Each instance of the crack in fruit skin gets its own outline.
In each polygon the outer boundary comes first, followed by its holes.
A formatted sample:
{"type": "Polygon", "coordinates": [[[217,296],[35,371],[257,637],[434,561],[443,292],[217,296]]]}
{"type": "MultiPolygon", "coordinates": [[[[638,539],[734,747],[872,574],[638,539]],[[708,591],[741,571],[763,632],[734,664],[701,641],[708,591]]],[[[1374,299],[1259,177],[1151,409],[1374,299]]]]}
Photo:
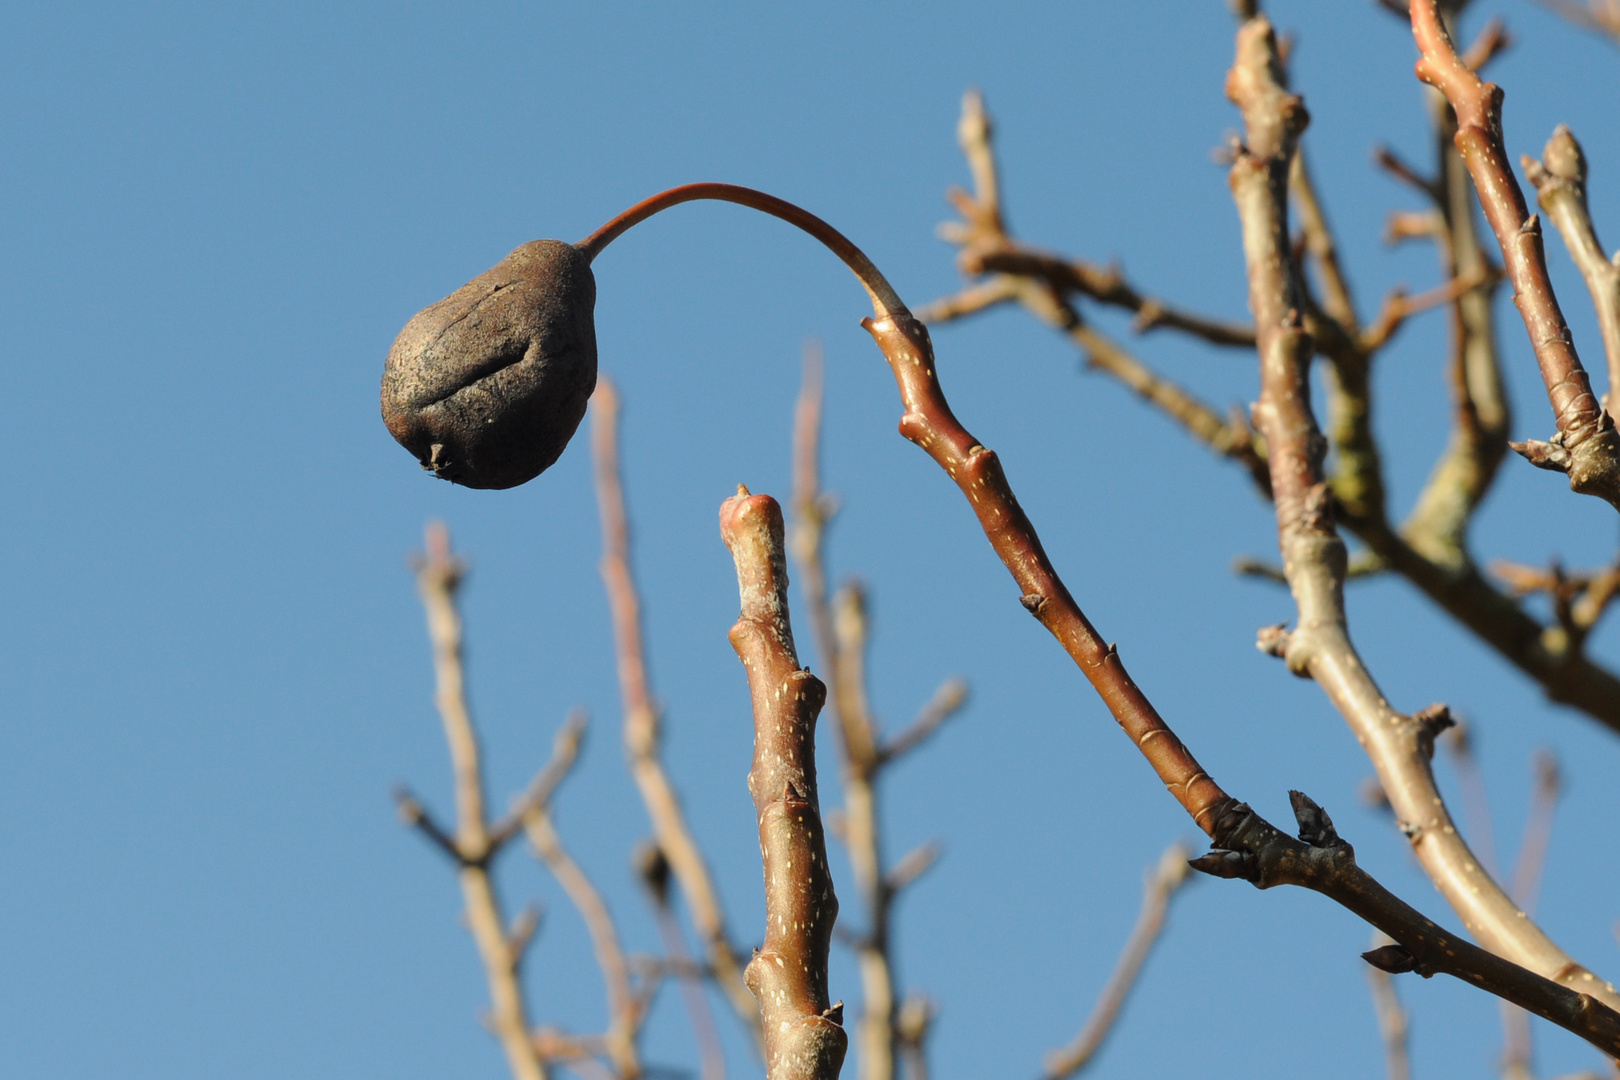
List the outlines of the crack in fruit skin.
{"type": "Polygon", "coordinates": [[[557,459],[581,421],[596,380],[597,354],[594,326],[595,284],[588,257],[574,245],[549,239],[523,244],[486,273],[414,316],[397,337],[386,361],[381,394],[382,417],[392,435],[436,476],[473,488],[510,488],[534,478],[557,459]]]}

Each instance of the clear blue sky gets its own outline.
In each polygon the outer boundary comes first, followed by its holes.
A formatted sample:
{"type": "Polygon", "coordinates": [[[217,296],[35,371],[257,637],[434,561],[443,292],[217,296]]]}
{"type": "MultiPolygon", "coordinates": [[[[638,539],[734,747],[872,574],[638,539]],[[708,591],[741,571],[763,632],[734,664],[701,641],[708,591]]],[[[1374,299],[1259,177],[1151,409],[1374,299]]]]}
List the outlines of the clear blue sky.
{"type": "MultiPolygon", "coordinates": [[[[496,494],[435,484],[388,438],[377,417],[377,383],[387,346],[408,317],[530,238],[578,239],[622,207],[673,183],[722,178],[796,199],[861,243],[913,305],[956,288],[942,191],[967,179],[953,136],[961,91],[982,86],[997,122],[1011,225],[1029,242],[1125,264],[1144,285],[1213,314],[1244,315],[1236,220],[1215,150],[1239,120],[1220,94],[1233,25],[1219,0],[1168,4],[466,5],[35,5],[11,10],[0,59],[0,284],[8,466],[0,483],[0,866],[0,1071],[10,1077],[503,1077],[505,1064],[477,1019],[487,1000],[450,872],[393,818],[388,788],[406,780],[441,810],[451,801],[421,618],[406,564],[428,519],[445,518],[474,567],[466,593],[473,692],[497,805],[527,782],[570,706],[593,711],[592,742],[557,804],[562,833],[610,898],[633,949],[657,942],[625,863],[646,822],[624,770],[594,503],[582,444],[531,486],[496,494]]],[[[1134,919],[1143,869],[1193,829],[1033,619],[942,473],[897,434],[893,384],[858,322],[865,298],[835,260],[782,224],[730,207],[699,204],[640,227],[598,260],[600,361],[625,396],[626,456],[656,690],[668,709],[669,757],[741,934],[762,926],[743,675],[725,639],[737,598],[714,512],[735,484],[787,494],[789,421],[803,340],[821,337],[828,353],[828,482],[845,505],[831,540],[832,573],[871,582],[876,704],[896,727],[950,674],[971,680],[973,702],[886,790],[892,851],[938,836],[948,855],[900,905],[901,979],[939,1002],[933,1061],[940,1080],[1028,1074],[1078,1027],[1134,919]]],[[[1292,786],[1325,803],[1368,867],[1432,916],[1454,924],[1389,824],[1355,800],[1369,765],[1319,692],[1252,648],[1254,629],[1292,616],[1285,592],[1230,575],[1234,555],[1275,553],[1271,517],[1236,469],[1217,463],[1025,317],[1009,311],[936,334],[945,385],[968,427],[995,449],[1073,590],[1158,705],[1221,783],[1280,821],[1292,786]]],[[[1317,896],[1203,880],[1188,889],[1095,1075],[1279,1076],[1309,1052],[1318,1077],[1376,1076],[1383,1066],[1361,963],[1367,928],[1317,896]]],[[[1536,746],[1554,747],[1569,777],[1540,912],[1553,936],[1600,973],[1616,975],[1620,742],[1541,697],[1399,581],[1354,588],[1351,629],[1398,708],[1448,701],[1476,724],[1504,852],[1515,850],[1536,746]]],[[[1275,4],[1314,121],[1308,144],[1366,314],[1392,284],[1434,285],[1433,253],[1380,246],[1383,215],[1414,200],[1368,164],[1380,139],[1424,160],[1428,144],[1408,34],[1370,2],[1275,4]]],[[[1520,43],[1492,73],[1506,88],[1509,151],[1536,152],[1559,120],[1586,140],[1601,234],[1620,238],[1620,133],[1612,122],[1620,54],[1522,2],[1479,4],[1505,13],[1520,43]]],[[[1591,566],[1613,554],[1613,513],[1515,460],[1479,525],[1483,554],[1591,566]]],[[[1408,507],[1444,438],[1441,320],[1426,319],[1380,360],[1377,385],[1395,507],[1408,507]]],[[[503,869],[508,904],[539,898],[548,912],[526,973],[538,1021],[589,1030],[603,1022],[599,986],[578,920],[553,884],[516,850],[503,869]]],[[[1495,1003],[1452,983],[1403,979],[1421,1078],[1489,1072],[1500,1044],[1495,1003]]],[[[1140,353],[1218,403],[1253,399],[1254,362],[1154,336],[1140,353]]],[[[1502,307],[1520,439],[1552,431],[1520,327],[1502,307]]],[[[652,1063],[695,1067],[678,1002],[669,994],[647,1040],[652,1063]]],[[[1580,344],[1600,355],[1585,294],[1556,244],[1553,261],[1580,344]]],[[[1598,1065],[1595,1051],[1548,1031],[1539,1060],[1547,1075],[1598,1065]]],[[[859,998],[853,964],[835,954],[834,995],[859,998]]],[[[1592,647],[1612,664],[1620,650],[1607,630],[1592,647]]],[[[735,1076],[754,1069],[733,1037],[735,1076]]]]}

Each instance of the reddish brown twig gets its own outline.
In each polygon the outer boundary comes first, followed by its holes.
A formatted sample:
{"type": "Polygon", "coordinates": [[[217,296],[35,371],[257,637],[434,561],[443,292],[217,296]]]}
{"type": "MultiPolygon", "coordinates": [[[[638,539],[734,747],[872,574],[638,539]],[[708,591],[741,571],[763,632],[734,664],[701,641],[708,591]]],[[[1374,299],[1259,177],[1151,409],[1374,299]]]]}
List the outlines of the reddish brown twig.
{"type": "MultiPolygon", "coordinates": [[[[846,847],[864,908],[865,929],[852,938],[862,982],[862,1009],[855,1029],[861,1080],[892,1080],[904,1044],[898,1024],[899,993],[890,951],[892,908],[898,893],[932,864],[938,849],[924,845],[893,866],[885,868],[878,782],[885,766],[922,742],[962,705],[967,691],[961,680],[949,680],[908,729],[895,739],[882,740],[866,687],[867,620],[863,590],[857,585],[846,585],[829,605],[824,557],[825,534],[836,501],[820,487],[820,423],[823,399],[822,357],[818,348],[806,348],[804,382],[795,410],[793,455],[794,515],[789,539],[820,656],[832,686],[831,700],[838,729],[843,797],[842,827],[838,835],[846,847]]],[[[922,1054],[920,1040],[912,1052],[922,1054]]]]}
{"type": "Polygon", "coordinates": [[[1599,241],[1589,212],[1586,189],[1587,167],[1581,146],[1567,127],[1559,125],[1547,144],[1540,163],[1525,155],[1520,161],[1537,192],[1538,204],[1556,226],[1591,293],[1607,358],[1609,397],[1620,385],[1620,268],[1606,255],[1599,241]]]}
{"type": "Polygon", "coordinates": [[[1593,393],[1548,277],[1538,218],[1529,214],[1519,187],[1508,164],[1501,129],[1502,90],[1493,83],[1485,83],[1459,59],[1444,28],[1434,0],[1412,0],[1411,23],[1421,55],[1416,67],[1417,77],[1441,90],[1456,112],[1458,128],[1455,140],[1479,193],[1481,205],[1502,249],[1505,272],[1515,291],[1515,302],[1523,318],[1554,412],[1557,431],[1550,441],[1515,444],[1515,448],[1535,465],[1567,473],[1573,491],[1599,496],[1620,509],[1620,435],[1593,393]]]}
{"type": "Polygon", "coordinates": [[[824,684],[798,663],[788,614],[786,559],[781,510],[770,496],[752,496],[740,485],[738,494],[721,504],[721,536],[735,558],[742,610],[729,638],[747,671],[755,724],[755,751],[747,783],[756,807],[764,866],[767,923],[765,941],[746,969],[747,982],[761,1006],[768,1080],[836,1080],[847,1048],[847,1036],[842,1026],[842,1003],[830,1003],[827,981],[828,950],[838,907],[828,866],[817,791],[814,752],[815,721],[826,696],[824,684]]]}
{"type": "Polygon", "coordinates": [[[624,717],[624,740],[630,770],[640,792],[659,847],[670,863],[716,981],[739,1018],[759,1036],[759,1009],[746,986],[720,898],[704,858],[686,822],[680,799],[661,762],[661,716],[650,689],[641,626],[640,603],[629,561],[629,530],[618,458],[617,420],[619,399],[612,381],[600,376],[592,401],[592,450],[604,548],[601,568],[613,623],[624,717]]]}
{"type": "Polygon", "coordinates": [[[1322,470],[1323,441],[1310,408],[1308,369],[1313,347],[1302,325],[1286,227],[1288,161],[1308,118],[1301,99],[1285,92],[1277,75],[1276,45],[1269,23],[1258,17],[1239,31],[1236,60],[1227,81],[1228,96],[1242,109],[1247,137],[1232,166],[1231,184],[1242,222],[1251,304],[1259,334],[1261,394],[1254,416],[1268,446],[1281,552],[1300,618],[1281,653],[1294,673],[1311,676],[1325,691],[1367,751],[1424,868],[1471,932],[1488,948],[1548,978],[1576,986],[1613,1007],[1620,1004],[1620,995],[1560,950],[1484,872],[1451,822],[1430,770],[1434,733],[1444,726],[1441,711],[1402,716],[1389,705],[1350,641],[1343,601],[1346,550],[1337,532],[1322,470]]]}
{"type": "Polygon", "coordinates": [[[837,230],[815,215],[790,202],[754,189],[725,183],[702,182],[684,185],[661,192],[622,212],[576,245],[588,258],[593,259],[619,236],[637,224],[669,208],[689,201],[716,200],[746,206],[788,222],[818,240],[854,273],[871,298],[875,308],[881,311],[903,308],[897,294],[865,254],[837,230]]]}
{"type": "Polygon", "coordinates": [[[1171,900],[1188,878],[1190,851],[1179,841],[1169,847],[1146,878],[1140,914],[1114,970],[1080,1032],[1069,1045],[1048,1055],[1045,1061],[1045,1076],[1050,1080],[1065,1080],[1089,1066],[1112,1028],[1162,930],[1171,900]]]}

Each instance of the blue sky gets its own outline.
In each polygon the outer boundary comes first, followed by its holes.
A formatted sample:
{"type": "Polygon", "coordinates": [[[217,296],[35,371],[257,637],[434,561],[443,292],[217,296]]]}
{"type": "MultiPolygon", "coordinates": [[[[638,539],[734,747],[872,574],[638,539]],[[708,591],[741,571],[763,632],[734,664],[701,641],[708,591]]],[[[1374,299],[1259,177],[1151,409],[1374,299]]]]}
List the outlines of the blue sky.
{"type": "MultiPolygon", "coordinates": [[[[557,802],[563,836],[609,896],[632,948],[653,950],[656,933],[625,867],[646,822],[623,767],[595,509],[583,444],[527,488],[474,493],[430,481],[387,436],[376,414],[381,359],[404,320],[531,238],[579,239],[620,209],[668,185],[707,178],[749,184],[801,202],[861,244],[914,306],[958,287],[950,249],[934,237],[946,186],[968,180],[953,135],[962,90],[981,86],[995,115],[1010,224],[1028,242],[1125,265],[1144,287],[1228,318],[1245,311],[1236,217],[1214,151],[1239,121],[1221,93],[1233,26],[1221,2],[928,5],[37,5],[13,12],[0,51],[0,290],[9,435],[0,531],[0,818],[0,1045],[7,1077],[504,1076],[504,1063],[478,1020],[486,996],[448,868],[395,822],[387,791],[404,780],[440,809],[451,802],[421,617],[405,562],[428,519],[444,518],[474,567],[465,594],[473,694],[497,805],[526,783],[570,707],[592,710],[587,756],[557,802]]],[[[802,235],[735,207],[695,204],[637,228],[596,261],[601,364],[623,390],[626,465],[656,690],[668,710],[668,757],[741,934],[763,924],[751,806],[746,685],[726,639],[737,594],[714,514],[736,483],[783,496],[802,342],[819,337],[828,353],[827,481],[845,507],[830,540],[833,577],[862,576],[874,598],[874,700],[894,728],[949,675],[968,678],[973,701],[886,789],[891,851],[938,836],[948,854],[899,907],[900,977],[940,1005],[933,1060],[940,1080],[1032,1071],[1077,1029],[1135,917],[1141,874],[1172,839],[1197,837],[1056,647],[1032,621],[945,476],[893,431],[900,411],[847,272],[802,235]]],[[[1234,555],[1274,553],[1272,518],[1237,470],[1213,460],[1026,317],[1006,311],[936,333],[942,378],[960,417],[1001,459],[1062,573],[1161,710],[1224,786],[1280,820],[1293,787],[1327,805],[1364,864],[1431,916],[1454,923],[1388,823],[1355,801],[1369,765],[1319,692],[1252,648],[1254,629],[1292,616],[1285,592],[1231,576],[1234,555]]],[[[1360,959],[1367,928],[1312,894],[1200,880],[1183,897],[1096,1074],[1274,1075],[1328,1046],[1313,1075],[1368,1076],[1383,1067],[1360,959]]],[[[1542,697],[1398,580],[1351,590],[1352,632],[1398,708],[1448,701],[1475,722],[1504,852],[1515,849],[1536,746],[1554,748],[1568,777],[1540,912],[1551,935],[1600,973],[1616,973],[1615,738],[1542,697]]],[[[1373,3],[1275,4],[1314,123],[1306,141],[1366,315],[1389,286],[1435,284],[1432,252],[1379,244],[1384,214],[1414,201],[1368,163],[1378,140],[1425,161],[1428,143],[1409,36],[1373,3]]],[[[1506,15],[1519,43],[1491,72],[1506,88],[1508,150],[1536,153],[1557,121],[1586,142],[1600,235],[1620,236],[1620,137],[1611,120],[1620,54],[1526,3],[1481,3],[1506,15]]],[[[1512,461],[1478,524],[1483,555],[1593,566],[1613,556],[1613,513],[1512,461]]],[[[1376,373],[1393,506],[1407,508],[1445,439],[1441,319],[1409,326],[1376,373]]],[[[502,869],[508,904],[538,897],[548,910],[527,974],[537,1020],[587,1030],[602,1024],[601,995],[580,925],[557,888],[517,850],[502,869]]],[[[1420,1077],[1475,1075],[1492,1067],[1499,1042],[1495,1003],[1458,985],[1404,979],[1420,1077]]],[[[1223,405],[1255,396],[1253,360],[1159,336],[1136,343],[1143,357],[1223,405]]],[[[1522,439],[1552,430],[1521,328],[1505,304],[1499,316],[1522,439]]],[[[649,1061],[695,1067],[679,1004],[668,994],[647,1036],[649,1061]]],[[[1553,270],[1590,367],[1600,355],[1588,301],[1559,246],[1553,270]]],[[[1583,1044],[1546,1031],[1539,1063],[1548,1075],[1598,1064],[1583,1044]]],[[[854,965],[835,953],[833,994],[858,999],[854,965]]],[[[755,1069],[730,1027],[735,1076],[755,1069]]],[[[1607,630],[1591,646],[1612,665],[1620,648],[1607,630]]]]}

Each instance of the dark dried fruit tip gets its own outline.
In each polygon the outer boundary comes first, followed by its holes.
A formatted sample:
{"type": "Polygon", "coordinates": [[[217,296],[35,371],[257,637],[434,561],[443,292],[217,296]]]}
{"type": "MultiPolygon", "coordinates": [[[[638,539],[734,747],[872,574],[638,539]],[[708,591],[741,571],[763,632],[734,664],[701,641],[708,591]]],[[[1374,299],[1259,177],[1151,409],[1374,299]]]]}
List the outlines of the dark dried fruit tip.
{"type": "Polygon", "coordinates": [[[381,397],[383,419],[392,435],[436,476],[468,487],[494,489],[514,487],[535,477],[557,459],[580,423],[596,381],[597,353],[594,326],[595,284],[588,257],[571,244],[543,239],[520,246],[490,270],[412,318],[395,341],[386,361],[381,397]]]}

